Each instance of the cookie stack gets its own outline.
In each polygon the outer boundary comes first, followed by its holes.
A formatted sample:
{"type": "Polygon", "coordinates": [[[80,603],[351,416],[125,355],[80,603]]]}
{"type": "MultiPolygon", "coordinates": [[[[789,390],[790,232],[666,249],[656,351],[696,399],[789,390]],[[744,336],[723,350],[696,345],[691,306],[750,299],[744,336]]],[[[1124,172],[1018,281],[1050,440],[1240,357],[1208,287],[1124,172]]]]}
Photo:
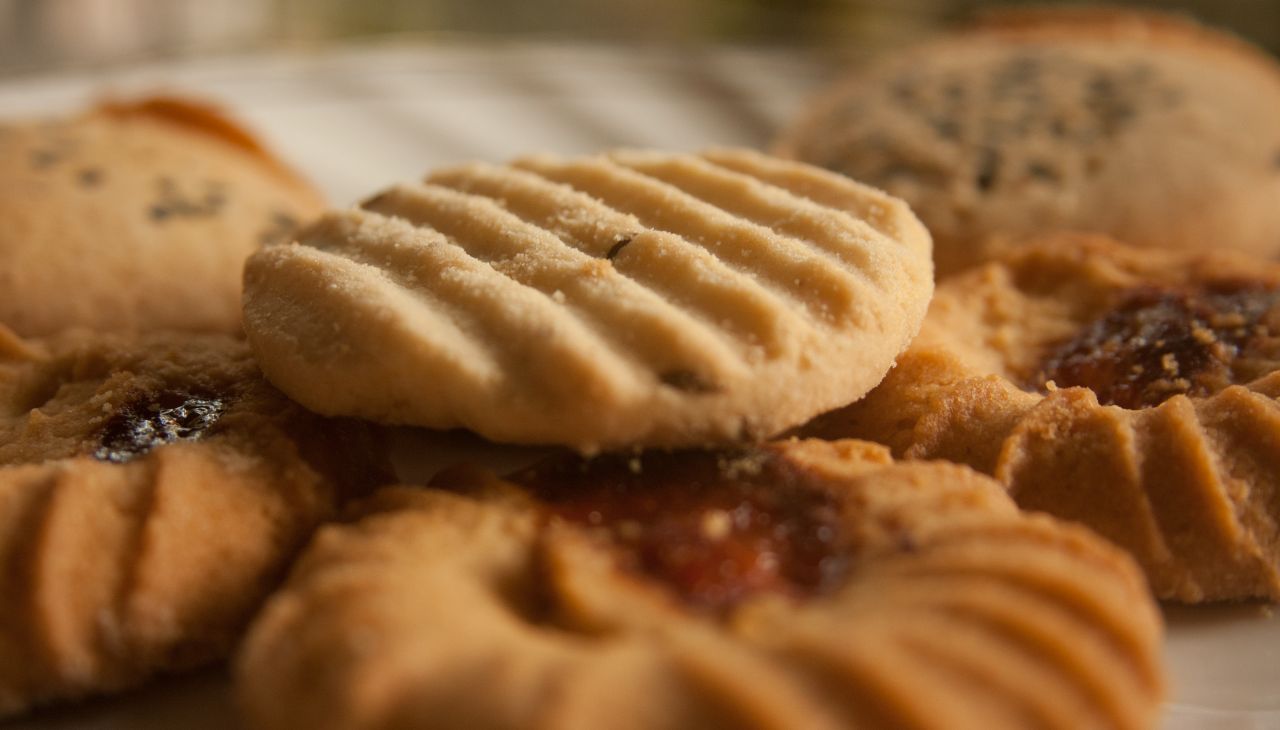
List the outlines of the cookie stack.
{"type": "Polygon", "coordinates": [[[95,112],[85,119],[0,137],[1,160],[51,199],[22,205],[100,206],[136,190],[177,191],[166,203],[83,208],[116,222],[131,247],[104,254],[112,267],[162,240],[236,261],[234,282],[215,266],[183,293],[210,305],[161,307],[70,266],[81,245],[46,259],[0,237],[28,276],[85,288],[91,307],[46,305],[30,291],[5,291],[0,342],[0,586],[0,713],[139,683],[149,676],[234,653],[233,683],[248,726],[256,728],[549,727],[1151,728],[1164,695],[1159,600],[1280,599],[1280,264],[1274,264],[1280,137],[1280,73],[1262,53],[1183,20],[1091,10],[1006,14],[872,65],[825,97],[779,138],[778,157],[732,148],[685,154],[627,150],[457,166],[388,188],[347,210],[314,211],[304,186],[226,120],[168,101],[95,112]],[[459,463],[423,483],[391,484],[375,424],[471,431],[495,443],[552,446],[553,456],[512,474],[459,463]],[[81,180],[79,171],[113,133],[142,147],[179,132],[219,152],[191,179],[130,160],[81,180]],[[122,331],[112,336],[67,330],[78,324],[122,331]],[[273,225],[309,221],[279,241],[273,225]],[[206,184],[236,161],[215,195],[206,184]]]}
{"type": "Polygon", "coordinates": [[[946,458],[998,477],[1021,506],[1085,523],[1138,558],[1157,597],[1184,602],[1280,598],[1280,498],[1276,457],[1280,440],[1280,273],[1276,202],[1280,201],[1280,69],[1271,58],[1237,40],[1179,19],[1096,10],[1005,13],[976,28],[873,66],[825,97],[779,143],[787,154],[867,178],[909,199],[936,236],[940,273],[953,274],[940,284],[920,335],[872,397],[813,423],[806,433],[828,437],[859,436],[891,445],[900,458],[946,458]]]}
{"type": "Polygon", "coordinates": [[[252,627],[235,668],[240,699],[254,727],[388,728],[393,727],[903,727],[1150,726],[1161,695],[1160,618],[1131,559],[1084,529],[1019,512],[999,484],[966,468],[940,463],[893,463],[887,449],[860,440],[763,441],[866,394],[915,336],[933,291],[930,235],[901,201],[836,174],[743,150],[715,150],[696,155],[620,151],[584,158],[529,157],[504,166],[468,165],[384,190],[351,210],[326,214],[286,244],[259,251],[245,265],[245,326],[264,373],[283,390],[315,412],[437,428],[464,427],[495,441],[567,446],[564,455],[504,477],[474,467],[445,470],[428,486],[386,490],[354,512],[353,523],[324,529],[252,627]]]}

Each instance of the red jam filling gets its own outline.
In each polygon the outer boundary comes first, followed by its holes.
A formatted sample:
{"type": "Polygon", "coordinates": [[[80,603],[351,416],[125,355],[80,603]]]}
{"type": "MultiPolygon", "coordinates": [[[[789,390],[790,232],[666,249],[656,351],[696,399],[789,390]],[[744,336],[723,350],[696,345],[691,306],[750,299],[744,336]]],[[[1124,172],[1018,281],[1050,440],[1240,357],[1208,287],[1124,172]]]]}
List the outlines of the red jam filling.
{"type": "Polygon", "coordinates": [[[94,457],[101,460],[122,463],[138,457],[161,445],[181,440],[194,440],[202,437],[224,413],[226,405],[223,399],[213,395],[184,392],[165,391],[158,393],[147,393],[119,408],[108,418],[100,433],[99,446],[93,453],[94,457]]]}
{"type": "Polygon", "coordinates": [[[545,502],[553,516],[597,530],[610,542],[621,566],[663,584],[692,608],[723,613],[754,594],[773,593],[799,598],[820,593],[832,587],[845,572],[847,561],[842,557],[837,503],[816,481],[783,458],[767,452],[733,455],[688,452],[637,456],[603,456],[590,460],[568,459],[533,468],[511,478],[545,502]]]}
{"type": "Polygon", "coordinates": [[[1059,387],[1084,386],[1094,391],[1100,403],[1136,409],[1156,406],[1175,395],[1204,396],[1218,392],[1230,385],[1250,382],[1280,368],[1280,290],[1242,286],[1195,292],[1150,289],[1132,292],[1119,307],[1091,324],[1075,338],[1059,346],[1045,361],[1035,386],[1052,381],[1059,387]]]}

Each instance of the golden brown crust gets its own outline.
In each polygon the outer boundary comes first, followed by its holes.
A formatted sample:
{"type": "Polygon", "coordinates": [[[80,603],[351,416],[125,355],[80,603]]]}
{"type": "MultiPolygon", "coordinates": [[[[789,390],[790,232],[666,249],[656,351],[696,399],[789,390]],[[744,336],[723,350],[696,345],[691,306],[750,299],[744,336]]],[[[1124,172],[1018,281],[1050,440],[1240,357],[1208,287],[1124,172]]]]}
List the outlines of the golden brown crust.
{"type": "Polygon", "coordinates": [[[816,436],[869,438],[891,445],[897,455],[958,461],[998,477],[1020,505],[1082,522],[1134,553],[1159,597],[1189,602],[1280,596],[1280,516],[1273,507],[1280,492],[1274,444],[1280,433],[1272,319],[1242,320],[1251,341],[1231,344],[1193,326],[1188,334],[1206,349],[1180,351],[1176,322],[1155,330],[1168,339],[1146,343],[1152,360],[1129,360],[1123,345],[1107,344],[1099,352],[1116,359],[1082,360],[1097,373],[1096,363],[1126,363],[1114,370],[1137,389],[1117,390],[1102,382],[1082,388],[1044,381],[1056,376],[1041,369],[1049,357],[1123,311],[1162,311],[1130,307],[1134,294],[1159,302],[1149,292],[1182,292],[1222,286],[1260,293],[1266,308],[1280,289],[1280,265],[1235,254],[1138,251],[1103,239],[1058,236],[1032,244],[941,286],[921,334],[883,384],[862,402],[820,418],[805,431],[816,436]],[[1258,367],[1241,371],[1240,380],[1201,378],[1196,364],[1250,355],[1259,346],[1258,367]],[[1144,375],[1153,367],[1170,369],[1172,376],[1144,375]],[[1123,398],[1126,406],[1107,404],[1123,398]]]}
{"type": "MultiPolygon", "coordinates": [[[[714,575],[730,575],[736,549],[751,546],[749,520],[716,525],[715,510],[688,512],[674,499],[648,525],[611,521],[612,501],[584,523],[569,514],[596,477],[662,489],[665,477],[715,455],[641,456],[620,472],[588,464],[551,464],[505,481],[480,471],[456,471],[439,483],[454,491],[391,489],[372,498],[354,524],[323,529],[252,628],[236,667],[237,692],[253,726],[364,729],[431,725],[435,727],[948,727],[1149,727],[1163,690],[1158,654],[1160,619],[1129,559],[1085,530],[1017,512],[996,484],[954,464],[890,464],[883,449],[862,443],[789,442],[719,457],[719,474],[832,500],[827,569],[839,578],[807,598],[766,587],[712,611],[677,587],[700,572],[688,554],[706,549],[723,559],[714,575]],[[622,546],[655,529],[681,569],[666,576],[629,562],[622,546]],[[671,530],[684,515],[695,519],[705,544],[686,543],[671,530]]],[[[783,542],[765,563],[785,572],[790,553],[783,542]]],[[[603,487],[613,499],[630,500],[625,487],[603,487]]],[[[716,492],[715,481],[684,486],[716,492]]],[[[769,523],[785,533],[790,517],[769,523]]],[[[743,515],[761,506],[747,497],[743,515]]]]}
{"type": "Polygon", "coordinates": [[[0,618],[0,717],[51,701],[113,691],[140,683],[154,674],[206,663],[223,656],[311,530],[334,512],[342,498],[376,483],[385,473],[370,435],[360,426],[326,421],[304,412],[262,381],[243,343],[225,337],[153,335],[136,342],[79,333],[29,345],[13,354],[0,354],[0,594],[5,596],[0,618]]]}
{"type": "Polygon", "coordinates": [[[936,268],[941,278],[997,256],[1022,238],[1049,230],[1097,231],[1140,246],[1194,250],[1210,240],[1257,255],[1275,254],[1280,215],[1272,204],[1280,185],[1274,162],[1280,147],[1280,68],[1270,56],[1237,38],[1175,16],[1108,9],[1058,8],[996,11],[973,26],[882,58],[820,96],[780,137],[775,148],[781,154],[846,173],[905,199],[934,233],[936,268]]]}
{"type": "Polygon", "coordinates": [[[169,95],[156,95],[132,99],[103,99],[87,112],[87,117],[102,116],[123,119],[141,117],[163,121],[202,133],[245,151],[278,173],[282,179],[314,199],[317,206],[323,204],[320,194],[304,179],[268,150],[257,137],[227,114],[225,110],[205,100],[169,95]]]}
{"type": "Polygon", "coordinates": [[[432,172],[424,182],[398,184],[348,210],[331,212],[298,234],[296,242],[256,252],[245,266],[245,328],[264,371],[277,386],[314,411],[434,428],[467,428],[498,442],[565,445],[587,453],[604,449],[709,445],[765,438],[869,391],[914,334],[933,286],[929,235],[902,202],[832,173],[745,150],[723,149],[691,154],[620,150],[587,157],[532,156],[501,166],[476,163],[432,172]]]}
{"type": "Polygon", "coordinates": [[[279,239],[323,208],[321,195],[269,153],[247,132],[205,103],[166,97],[108,102],[66,119],[20,121],[0,126],[0,217],[7,221],[0,234],[0,322],[24,336],[45,336],[77,325],[103,331],[148,331],[166,329],[234,333],[240,329],[239,291],[243,259],[262,244],[279,239]]]}

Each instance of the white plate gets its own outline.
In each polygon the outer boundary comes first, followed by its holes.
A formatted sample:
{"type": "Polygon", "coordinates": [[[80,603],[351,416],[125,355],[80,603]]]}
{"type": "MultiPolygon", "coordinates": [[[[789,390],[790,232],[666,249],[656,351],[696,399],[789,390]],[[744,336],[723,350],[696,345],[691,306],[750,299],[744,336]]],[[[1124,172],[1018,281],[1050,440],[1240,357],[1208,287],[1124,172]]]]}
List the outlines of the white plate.
{"type": "MultiPolygon", "coordinates": [[[[784,51],[637,49],[515,44],[456,46],[378,46],[332,52],[231,58],[0,82],[0,116],[44,114],[73,109],[102,93],[163,89],[209,95],[226,103],[341,205],[358,199],[393,181],[417,177],[433,166],[472,159],[499,161],[527,152],[583,153],[613,146],[652,146],[686,151],[709,145],[766,146],[771,133],[794,113],[806,95],[831,77],[829,69],[814,59],[784,51]]],[[[1173,691],[1162,726],[1167,730],[1280,730],[1280,621],[1268,606],[1250,605],[1204,608],[1169,608],[1166,655],[1173,691]]],[[[195,730],[236,727],[224,670],[218,669],[165,681],[123,696],[42,713],[7,726],[15,730],[111,730],[183,727],[195,730]]],[[[454,459],[477,459],[501,468],[530,460],[536,451],[498,448],[459,433],[424,437],[405,431],[396,436],[401,473],[419,478],[454,459]]]]}

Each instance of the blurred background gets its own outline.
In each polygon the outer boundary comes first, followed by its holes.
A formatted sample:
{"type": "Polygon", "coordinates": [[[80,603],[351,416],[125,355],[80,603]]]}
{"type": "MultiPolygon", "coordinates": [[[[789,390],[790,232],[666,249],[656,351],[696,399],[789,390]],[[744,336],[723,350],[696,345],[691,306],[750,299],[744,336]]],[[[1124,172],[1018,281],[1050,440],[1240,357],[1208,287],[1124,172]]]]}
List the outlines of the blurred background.
{"type": "MultiPolygon", "coordinates": [[[[101,98],[173,93],[216,101],[340,203],[354,201],[394,179],[408,179],[426,169],[468,160],[500,161],[532,151],[578,154],[619,146],[693,150],[716,144],[767,148],[813,94],[863,58],[935,32],[995,4],[978,0],[363,0],[0,0],[0,121],[69,113],[101,98]]],[[[1124,4],[1182,12],[1239,34],[1275,52],[1280,49],[1280,0],[1184,0],[1124,4]]]]}
{"type": "MultiPolygon", "coordinates": [[[[0,0],[0,75],[18,75],[50,70],[282,48],[313,48],[337,41],[360,42],[394,39],[528,39],[649,45],[727,44],[736,45],[800,46],[836,56],[854,55],[915,37],[962,18],[991,3],[969,0],[367,0],[358,3],[335,0],[0,0]]],[[[1280,50],[1280,3],[1275,0],[1181,0],[1177,2],[1129,2],[1120,4],[1180,11],[1230,29],[1274,51],[1280,50]]]]}

